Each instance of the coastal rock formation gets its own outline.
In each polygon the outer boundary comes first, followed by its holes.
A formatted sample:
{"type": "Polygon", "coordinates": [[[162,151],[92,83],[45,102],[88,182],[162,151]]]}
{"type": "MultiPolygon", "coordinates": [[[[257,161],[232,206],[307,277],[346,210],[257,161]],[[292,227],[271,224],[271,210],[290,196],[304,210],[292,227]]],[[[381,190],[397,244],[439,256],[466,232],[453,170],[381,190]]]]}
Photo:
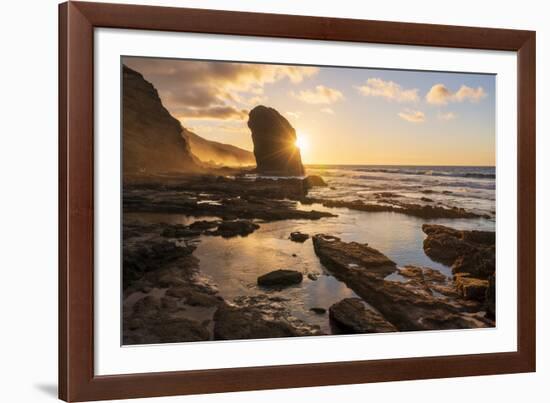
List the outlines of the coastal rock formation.
{"type": "Polygon", "coordinates": [[[315,220],[325,217],[336,217],[332,213],[313,210],[298,209],[292,195],[303,194],[303,181],[299,179],[285,179],[281,178],[277,180],[265,179],[252,181],[241,178],[229,178],[210,176],[192,176],[188,175],[157,183],[145,183],[125,184],[123,191],[123,207],[125,212],[147,212],[188,214],[196,217],[207,216],[219,217],[224,220],[250,219],[259,219],[267,221],[272,221],[288,219],[308,219],[315,220]]]}
{"type": "Polygon", "coordinates": [[[377,202],[384,202],[384,204],[365,203],[363,200],[356,200],[350,201],[344,200],[304,197],[300,200],[302,204],[308,204],[319,203],[326,207],[331,207],[346,208],[353,210],[371,212],[394,212],[422,218],[476,218],[487,217],[461,208],[453,207],[445,207],[434,205],[422,205],[414,203],[406,203],[394,199],[398,196],[393,196],[387,199],[378,198],[377,202]]]}
{"type": "Polygon", "coordinates": [[[258,285],[265,286],[280,286],[278,287],[288,286],[301,283],[303,278],[302,273],[294,270],[280,269],[268,273],[258,277],[257,281],[258,285]]]}
{"type": "Polygon", "coordinates": [[[196,237],[200,235],[220,236],[224,238],[229,238],[239,236],[246,236],[258,229],[260,226],[248,220],[236,220],[220,221],[218,220],[212,221],[200,220],[189,225],[177,224],[163,224],[163,228],[161,235],[166,238],[175,238],[175,239],[196,237]]]}
{"type": "Polygon", "coordinates": [[[345,273],[345,272],[358,270],[367,272],[372,275],[382,279],[391,274],[397,270],[396,264],[379,251],[364,244],[353,242],[348,243],[341,241],[338,237],[322,234],[318,234],[313,237],[313,243],[315,251],[324,265],[332,271],[345,273]]]}
{"type": "Polygon", "coordinates": [[[182,135],[182,128],[180,123],[177,119],[173,118],[163,105],[157,91],[152,84],[145,80],[141,74],[123,65],[122,91],[123,95],[123,173],[125,178],[129,175],[147,176],[171,172],[197,172],[203,170],[199,161],[192,155],[187,141],[182,135]]]}
{"type": "Polygon", "coordinates": [[[165,239],[162,235],[164,224],[126,223],[124,227],[125,242],[123,248],[123,341],[124,345],[207,340],[211,339],[211,329],[208,325],[218,305],[224,302],[215,288],[199,275],[199,260],[192,255],[196,246],[183,239],[176,243],[165,239]],[[189,317],[189,312],[196,313],[189,317]]]}
{"type": "Polygon", "coordinates": [[[399,269],[399,274],[404,277],[410,278],[423,283],[427,282],[432,283],[442,283],[446,281],[447,277],[439,271],[431,268],[425,267],[419,267],[411,265],[407,265],[399,269]]]}
{"type": "Polygon", "coordinates": [[[208,232],[209,235],[219,235],[224,238],[228,238],[233,237],[238,235],[243,237],[250,234],[260,227],[259,225],[252,222],[248,220],[233,220],[231,221],[224,221],[220,223],[215,231],[208,232]]]}
{"type": "Polygon", "coordinates": [[[256,295],[254,296],[236,298],[231,305],[227,304],[221,304],[214,316],[214,325],[213,336],[215,340],[258,339],[264,338],[305,336],[322,334],[318,326],[310,325],[292,316],[289,310],[281,305],[279,297],[270,297],[266,295],[256,295]]]}
{"type": "Polygon", "coordinates": [[[380,315],[371,309],[367,308],[362,300],[358,298],[347,298],[332,305],[329,309],[329,316],[331,320],[337,327],[340,332],[348,334],[376,333],[393,332],[398,330],[380,315]]]}
{"type": "Polygon", "coordinates": [[[421,229],[428,235],[424,242],[424,250],[428,256],[435,260],[451,266],[454,273],[468,273],[473,277],[485,279],[495,273],[495,233],[487,231],[472,231],[458,230],[440,225],[424,224],[421,229]]]}
{"type": "Polygon", "coordinates": [[[185,341],[202,341],[209,340],[210,334],[207,327],[195,320],[184,318],[176,314],[178,308],[175,299],[169,298],[161,298],[150,296],[146,296],[134,304],[131,316],[126,318],[124,322],[123,339],[125,345],[139,344],[162,343],[169,343],[185,341]]]}
{"type": "Polygon", "coordinates": [[[189,244],[184,244],[176,245],[175,243],[165,240],[146,240],[135,242],[124,242],[123,251],[123,282],[125,287],[146,274],[168,263],[180,258],[190,256],[196,247],[189,244]]]}
{"type": "Polygon", "coordinates": [[[463,298],[472,300],[485,301],[486,295],[488,290],[489,284],[488,280],[484,280],[477,278],[471,277],[467,274],[465,275],[461,273],[455,276],[455,281],[458,292],[462,295],[463,298]]]}
{"type": "MultiPolygon", "coordinates": [[[[396,264],[380,252],[363,244],[353,242],[347,243],[334,236],[320,234],[313,237],[314,250],[328,271],[354,291],[357,295],[374,308],[389,322],[400,331],[472,328],[495,326],[493,322],[481,314],[482,306],[476,302],[472,303],[444,296],[436,296],[434,284],[423,275],[423,281],[416,280],[407,282],[389,280],[385,277],[397,271],[396,264]]],[[[410,271],[411,275],[416,271],[410,271]]]]}
{"type": "Polygon", "coordinates": [[[180,299],[184,303],[189,306],[196,307],[196,306],[203,307],[211,307],[219,305],[224,300],[217,296],[204,292],[195,290],[185,286],[180,287],[174,287],[167,290],[165,295],[170,297],[174,297],[180,299]]]}
{"type": "Polygon", "coordinates": [[[260,105],[250,111],[248,125],[252,133],[252,138],[254,145],[254,153],[258,172],[263,174],[283,176],[300,176],[304,174],[304,170],[301,159],[300,150],[295,144],[296,140],[296,134],[295,130],[285,118],[280,114],[275,109],[260,105]]]}

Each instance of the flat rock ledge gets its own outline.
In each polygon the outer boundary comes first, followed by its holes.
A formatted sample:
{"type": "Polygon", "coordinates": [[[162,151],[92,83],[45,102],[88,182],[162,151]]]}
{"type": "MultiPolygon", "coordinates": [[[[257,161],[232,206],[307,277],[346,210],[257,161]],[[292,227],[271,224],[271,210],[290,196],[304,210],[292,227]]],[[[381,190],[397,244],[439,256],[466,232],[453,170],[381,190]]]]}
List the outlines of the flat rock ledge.
{"type": "Polygon", "coordinates": [[[274,221],[290,219],[299,219],[318,220],[325,217],[336,217],[332,213],[313,210],[309,211],[297,208],[297,202],[303,198],[307,190],[303,179],[297,178],[290,178],[270,179],[260,178],[253,180],[238,176],[234,178],[196,175],[176,178],[173,182],[163,183],[136,183],[124,185],[123,204],[124,212],[156,212],[184,214],[199,217],[203,216],[218,217],[227,221],[239,219],[274,221]]]}
{"type": "Polygon", "coordinates": [[[394,212],[416,217],[429,219],[442,218],[476,218],[483,217],[488,218],[488,216],[475,213],[462,208],[452,207],[445,207],[434,205],[424,205],[413,203],[406,203],[395,199],[396,196],[383,200],[378,198],[378,202],[384,201],[384,204],[367,203],[362,200],[355,200],[351,201],[332,199],[326,199],[305,196],[300,201],[304,205],[318,203],[326,207],[347,208],[351,210],[370,212],[394,212]]]}
{"type": "Polygon", "coordinates": [[[313,243],[315,251],[322,263],[330,269],[334,273],[344,273],[359,271],[365,271],[379,278],[383,278],[391,274],[397,270],[396,264],[382,253],[366,244],[362,244],[355,242],[351,242],[347,243],[342,241],[337,237],[324,234],[318,234],[313,237],[313,243]]]}
{"type": "Polygon", "coordinates": [[[450,286],[448,296],[434,292],[438,286],[443,292],[445,287],[437,281],[430,281],[428,272],[422,271],[422,280],[416,279],[406,282],[387,280],[387,276],[398,271],[395,263],[380,252],[366,245],[353,242],[344,242],[334,236],[319,234],[313,237],[313,243],[316,253],[329,272],[345,284],[367,303],[379,312],[382,317],[400,331],[457,329],[487,327],[494,327],[494,322],[486,318],[481,305],[474,301],[470,302],[460,299],[450,286]]]}
{"type": "Polygon", "coordinates": [[[217,220],[211,221],[203,220],[194,222],[190,225],[176,224],[163,224],[163,228],[161,235],[166,238],[172,238],[176,239],[197,237],[201,235],[220,236],[224,238],[229,238],[239,236],[246,237],[261,227],[257,224],[250,220],[237,219],[235,220],[227,220],[223,221],[217,220]]]}

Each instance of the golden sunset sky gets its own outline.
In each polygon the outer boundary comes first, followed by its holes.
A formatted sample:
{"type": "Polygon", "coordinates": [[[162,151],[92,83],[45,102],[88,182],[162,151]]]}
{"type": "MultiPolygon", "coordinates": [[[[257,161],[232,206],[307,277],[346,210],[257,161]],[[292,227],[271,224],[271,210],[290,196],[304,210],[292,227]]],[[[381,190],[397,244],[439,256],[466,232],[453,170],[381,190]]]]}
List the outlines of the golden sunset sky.
{"type": "Polygon", "coordinates": [[[299,66],[129,57],[124,57],[123,63],[139,72],[158,89],[163,105],[188,129],[205,138],[252,150],[251,133],[247,126],[248,111],[259,104],[273,107],[286,117],[296,130],[304,162],[310,164],[445,165],[482,165],[493,166],[495,162],[495,79],[494,75],[478,74],[409,71],[338,67],[299,66]]]}

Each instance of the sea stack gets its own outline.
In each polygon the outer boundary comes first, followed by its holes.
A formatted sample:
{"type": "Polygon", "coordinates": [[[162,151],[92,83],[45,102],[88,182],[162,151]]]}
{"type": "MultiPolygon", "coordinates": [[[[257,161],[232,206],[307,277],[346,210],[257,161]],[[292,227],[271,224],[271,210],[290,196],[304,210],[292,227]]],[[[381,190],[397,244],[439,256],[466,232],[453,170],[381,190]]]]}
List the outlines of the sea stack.
{"type": "Polygon", "coordinates": [[[286,119],[278,112],[272,108],[260,105],[250,111],[248,125],[252,133],[252,137],[257,168],[257,172],[263,174],[281,176],[300,176],[304,174],[304,170],[301,159],[300,150],[295,144],[296,140],[296,131],[286,119]]]}

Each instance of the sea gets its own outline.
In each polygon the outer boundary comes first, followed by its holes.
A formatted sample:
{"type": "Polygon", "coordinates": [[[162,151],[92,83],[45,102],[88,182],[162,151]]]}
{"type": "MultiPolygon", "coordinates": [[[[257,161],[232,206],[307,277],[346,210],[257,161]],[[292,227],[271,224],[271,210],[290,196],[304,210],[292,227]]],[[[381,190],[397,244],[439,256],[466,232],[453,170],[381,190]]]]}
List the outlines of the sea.
{"type": "Polygon", "coordinates": [[[495,167],[475,166],[396,166],[374,165],[312,165],[307,167],[307,174],[321,175],[330,186],[326,188],[314,188],[309,195],[315,197],[346,200],[361,200],[376,203],[381,198],[381,192],[390,192],[397,196],[400,202],[437,205],[444,207],[460,207],[492,218],[493,224],[496,212],[495,203],[495,182],[496,176],[495,167]]]}

